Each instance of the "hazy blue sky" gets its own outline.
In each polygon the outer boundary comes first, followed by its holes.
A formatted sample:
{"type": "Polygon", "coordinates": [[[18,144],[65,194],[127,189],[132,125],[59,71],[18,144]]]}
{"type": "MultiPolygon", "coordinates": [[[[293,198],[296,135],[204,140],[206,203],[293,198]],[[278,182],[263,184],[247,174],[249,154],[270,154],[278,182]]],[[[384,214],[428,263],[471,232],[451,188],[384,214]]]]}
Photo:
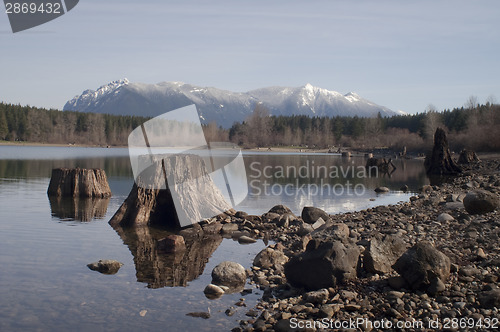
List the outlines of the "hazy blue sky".
{"type": "Polygon", "coordinates": [[[301,86],[307,83],[343,93],[353,91],[374,102],[392,109],[414,113],[423,111],[431,102],[439,109],[462,106],[470,95],[475,95],[481,103],[491,96],[500,100],[500,1],[384,1],[255,1],[233,1],[82,0],[73,10],[56,20],[24,32],[12,34],[6,14],[0,12],[0,101],[61,109],[66,101],[86,89],[95,89],[110,81],[126,77],[133,82],[156,83],[163,81],[179,81],[204,86],[212,86],[233,91],[244,91],[267,86],[301,86]]]}

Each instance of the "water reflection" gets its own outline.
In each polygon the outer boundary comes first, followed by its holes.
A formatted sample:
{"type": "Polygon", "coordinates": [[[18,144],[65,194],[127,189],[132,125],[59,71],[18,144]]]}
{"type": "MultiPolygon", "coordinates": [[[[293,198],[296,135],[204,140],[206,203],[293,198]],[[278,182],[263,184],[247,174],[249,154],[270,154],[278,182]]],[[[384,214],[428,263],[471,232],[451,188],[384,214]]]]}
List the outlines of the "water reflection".
{"type": "Polygon", "coordinates": [[[56,217],[62,220],[73,220],[87,222],[96,219],[101,219],[105,218],[109,202],[109,198],[91,198],[69,197],[64,197],[48,196],[51,208],[51,213],[53,217],[56,217]]]}
{"type": "Polygon", "coordinates": [[[186,246],[186,250],[175,253],[166,253],[161,251],[158,245],[158,241],[173,233],[164,230],[151,227],[141,227],[123,228],[116,225],[115,230],[133,255],[136,271],[136,277],[138,282],[147,283],[147,288],[175,287],[180,286],[185,287],[191,281],[195,279],[202,274],[209,259],[221,243],[223,239],[221,235],[217,234],[194,234],[190,236],[184,236],[186,246]]]}

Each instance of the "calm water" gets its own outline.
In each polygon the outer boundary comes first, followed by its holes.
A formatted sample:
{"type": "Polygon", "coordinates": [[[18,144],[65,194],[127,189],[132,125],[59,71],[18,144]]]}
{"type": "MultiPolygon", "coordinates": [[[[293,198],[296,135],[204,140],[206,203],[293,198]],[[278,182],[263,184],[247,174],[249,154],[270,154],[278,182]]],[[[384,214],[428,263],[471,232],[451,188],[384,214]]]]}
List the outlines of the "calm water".
{"type": "MultiPolygon", "coordinates": [[[[242,297],[239,293],[226,295],[216,301],[204,298],[203,289],[211,281],[210,271],[220,262],[229,259],[250,268],[254,256],[265,246],[261,241],[251,245],[241,245],[229,239],[200,242],[191,246],[190,257],[175,257],[159,254],[155,248],[156,241],[166,234],[156,230],[140,233],[117,232],[106,223],[126,197],[133,183],[132,174],[126,149],[70,148],[0,146],[0,331],[26,330],[43,331],[67,330],[82,331],[112,331],[153,330],[174,331],[197,330],[201,331],[230,330],[256,302],[261,292],[255,289],[252,294],[244,296],[249,307],[236,307],[236,314],[228,318],[223,312],[242,297]],[[109,200],[49,200],[46,194],[51,172],[56,167],[105,168],[113,195],[109,200]],[[117,259],[125,264],[116,275],[103,275],[88,269],[85,265],[100,259],[117,259]],[[213,317],[207,320],[185,316],[187,312],[206,311],[209,307],[213,317]]],[[[299,215],[303,206],[312,205],[320,207],[331,213],[362,209],[371,206],[389,204],[408,199],[409,195],[397,191],[404,184],[408,184],[412,190],[427,182],[421,161],[396,162],[398,169],[391,175],[368,178],[319,174],[312,174],[314,166],[328,166],[329,171],[337,169],[364,165],[364,158],[343,159],[332,155],[244,154],[251,194],[237,208],[253,214],[261,214],[276,204],[285,204],[299,215]],[[347,196],[348,181],[354,185],[363,185],[366,191],[347,196]],[[372,189],[382,185],[391,188],[391,194],[376,195],[372,189]],[[309,168],[308,177],[295,176],[291,170],[301,168],[303,173],[309,168]],[[289,166],[289,174],[279,173],[280,166],[289,166]],[[323,187],[323,193],[313,191],[323,187]],[[328,192],[327,187],[336,190],[328,192]]]]}

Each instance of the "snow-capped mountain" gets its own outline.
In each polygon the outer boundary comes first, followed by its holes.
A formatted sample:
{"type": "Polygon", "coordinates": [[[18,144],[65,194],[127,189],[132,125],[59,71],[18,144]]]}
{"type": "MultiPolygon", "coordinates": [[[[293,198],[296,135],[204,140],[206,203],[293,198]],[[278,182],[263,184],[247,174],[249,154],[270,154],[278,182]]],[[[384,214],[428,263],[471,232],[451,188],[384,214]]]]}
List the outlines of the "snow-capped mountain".
{"type": "Polygon", "coordinates": [[[300,87],[269,87],[242,93],[233,92],[210,87],[200,87],[179,82],[164,82],[156,84],[130,83],[126,78],[102,86],[96,90],[86,90],[66,103],[63,109],[85,112],[105,113],[119,115],[155,116],[171,110],[192,104],[196,105],[200,114],[201,122],[206,123],[214,121],[219,125],[228,128],[236,121],[243,121],[251,114],[256,104],[260,102],[269,109],[272,115],[347,116],[358,116],[367,117],[376,116],[379,112],[384,116],[390,116],[396,113],[387,108],[364,99],[352,92],[343,95],[337,92],[315,87],[310,84],[300,87]]]}

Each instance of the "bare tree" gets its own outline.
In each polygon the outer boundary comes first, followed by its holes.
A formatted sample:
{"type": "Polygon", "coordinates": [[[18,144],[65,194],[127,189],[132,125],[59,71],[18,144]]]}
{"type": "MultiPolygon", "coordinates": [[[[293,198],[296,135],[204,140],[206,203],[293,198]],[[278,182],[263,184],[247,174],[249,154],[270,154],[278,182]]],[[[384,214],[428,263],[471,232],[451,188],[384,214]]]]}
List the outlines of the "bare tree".
{"type": "Polygon", "coordinates": [[[466,109],[467,108],[472,110],[475,109],[478,105],[478,100],[477,96],[471,95],[467,100],[464,105],[466,109]]]}

